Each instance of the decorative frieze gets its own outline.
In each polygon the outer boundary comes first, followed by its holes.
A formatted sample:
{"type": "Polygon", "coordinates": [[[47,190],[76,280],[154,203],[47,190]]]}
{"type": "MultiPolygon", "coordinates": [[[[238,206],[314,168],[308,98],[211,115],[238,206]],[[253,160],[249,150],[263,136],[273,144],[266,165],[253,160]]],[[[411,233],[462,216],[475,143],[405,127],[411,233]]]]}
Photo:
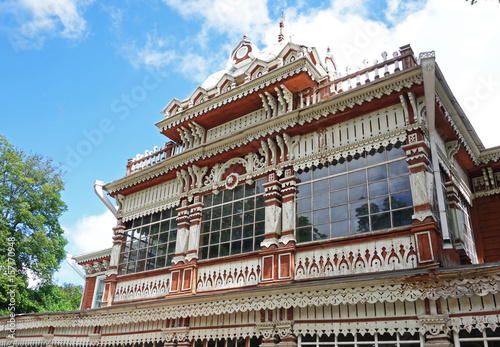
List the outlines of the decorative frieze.
{"type": "Polygon", "coordinates": [[[417,255],[413,245],[411,236],[407,236],[385,240],[366,242],[338,247],[324,248],[311,251],[297,251],[295,259],[295,279],[306,279],[355,274],[416,268],[417,264],[417,255]]]}
{"type": "Polygon", "coordinates": [[[170,274],[166,274],[164,275],[159,275],[127,281],[118,281],[114,297],[114,302],[117,303],[127,301],[134,301],[155,298],[165,297],[168,293],[170,274]]]}
{"type": "Polygon", "coordinates": [[[500,171],[495,173],[491,167],[487,167],[482,169],[482,176],[476,177],[472,179],[472,183],[473,187],[474,195],[476,198],[493,195],[500,194],[500,171]]]}
{"type": "Polygon", "coordinates": [[[181,185],[179,180],[174,179],[170,181],[156,185],[153,187],[147,188],[138,192],[130,194],[124,197],[121,202],[121,208],[119,211],[123,217],[123,221],[127,221],[170,208],[177,206],[181,192],[181,185]]]}
{"type": "Polygon", "coordinates": [[[198,292],[202,292],[215,290],[239,288],[256,285],[260,282],[260,268],[258,259],[253,259],[242,262],[234,262],[224,263],[219,265],[203,266],[198,268],[197,289],[198,292]]]}

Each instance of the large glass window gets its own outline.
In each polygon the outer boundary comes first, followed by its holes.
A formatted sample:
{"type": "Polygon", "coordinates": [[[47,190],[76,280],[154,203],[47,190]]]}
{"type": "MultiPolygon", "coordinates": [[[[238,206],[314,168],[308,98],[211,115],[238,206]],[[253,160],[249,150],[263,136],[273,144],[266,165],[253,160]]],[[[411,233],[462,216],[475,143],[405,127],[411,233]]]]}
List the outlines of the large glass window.
{"type": "Polygon", "coordinates": [[[208,259],[250,252],[260,249],[260,243],[264,240],[265,224],[265,204],[263,184],[266,179],[260,179],[250,185],[246,184],[238,186],[231,190],[225,190],[216,194],[209,194],[204,196],[203,220],[200,244],[200,259],[208,259]]]}
{"type": "Polygon", "coordinates": [[[163,211],[134,220],[127,225],[128,229],[122,247],[122,251],[119,268],[119,274],[125,274],[156,269],[171,265],[171,261],[175,254],[175,246],[177,231],[177,213],[175,209],[168,209],[163,211]]]}
{"type": "Polygon", "coordinates": [[[465,330],[462,330],[458,333],[454,332],[455,342],[455,346],[460,347],[500,347],[500,328],[495,330],[489,328],[485,328],[483,332],[477,329],[473,329],[469,332],[465,330]]]}
{"type": "Polygon", "coordinates": [[[376,151],[362,155],[349,161],[338,162],[334,164],[315,168],[297,173],[299,180],[297,198],[297,234],[298,242],[305,242],[364,232],[380,230],[393,227],[397,227],[411,224],[413,211],[409,177],[409,171],[404,152],[400,147],[393,147],[386,150],[376,151]]]}
{"type": "Polygon", "coordinates": [[[345,347],[364,346],[362,345],[373,347],[414,347],[423,346],[424,342],[421,336],[417,333],[413,334],[407,332],[403,333],[397,333],[391,334],[387,333],[365,334],[356,334],[320,335],[300,335],[299,346],[318,347],[345,347]]]}
{"type": "Polygon", "coordinates": [[[92,305],[92,308],[100,308],[102,303],[104,290],[105,285],[104,282],[105,276],[97,278],[96,285],[96,287],[94,297],[94,301],[92,305]]]}

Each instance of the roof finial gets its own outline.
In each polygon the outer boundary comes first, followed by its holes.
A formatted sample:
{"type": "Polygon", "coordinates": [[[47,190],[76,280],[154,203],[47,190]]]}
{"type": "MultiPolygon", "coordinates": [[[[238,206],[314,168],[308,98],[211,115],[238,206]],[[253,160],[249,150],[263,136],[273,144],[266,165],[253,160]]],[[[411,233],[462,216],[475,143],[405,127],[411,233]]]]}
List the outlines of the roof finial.
{"type": "Polygon", "coordinates": [[[284,11],[282,10],[280,25],[280,32],[278,37],[278,41],[279,43],[283,41],[284,39],[283,31],[284,25],[284,11]]]}
{"type": "Polygon", "coordinates": [[[247,34],[245,33],[243,37],[243,40],[247,40],[247,34]]]}

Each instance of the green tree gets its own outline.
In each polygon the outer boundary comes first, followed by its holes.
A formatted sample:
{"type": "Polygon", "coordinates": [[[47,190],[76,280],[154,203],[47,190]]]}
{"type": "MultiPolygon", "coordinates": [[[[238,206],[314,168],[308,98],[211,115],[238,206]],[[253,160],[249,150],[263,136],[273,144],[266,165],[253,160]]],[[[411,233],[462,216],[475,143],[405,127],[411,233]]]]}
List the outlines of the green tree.
{"type": "Polygon", "coordinates": [[[37,154],[29,155],[11,145],[4,136],[0,135],[0,247],[2,251],[0,255],[0,314],[31,312],[37,311],[37,307],[41,307],[33,293],[33,289],[28,288],[28,275],[38,282],[37,290],[46,286],[52,285],[52,276],[59,266],[65,255],[64,247],[67,242],[63,235],[63,230],[59,223],[59,218],[66,209],[66,205],[61,199],[60,193],[64,188],[61,171],[52,161],[37,154]],[[8,306],[14,301],[15,305],[8,306]]]}

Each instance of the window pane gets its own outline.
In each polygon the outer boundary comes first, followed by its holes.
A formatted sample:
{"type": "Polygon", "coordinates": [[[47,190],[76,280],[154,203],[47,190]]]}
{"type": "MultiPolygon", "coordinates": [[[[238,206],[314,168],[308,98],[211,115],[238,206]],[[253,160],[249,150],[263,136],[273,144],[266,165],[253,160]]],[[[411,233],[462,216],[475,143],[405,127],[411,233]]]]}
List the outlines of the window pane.
{"type": "Polygon", "coordinates": [[[260,222],[255,224],[255,234],[258,235],[263,235],[265,232],[265,222],[260,222]]]}
{"type": "Polygon", "coordinates": [[[331,221],[336,221],[346,219],[349,217],[348,212],[348,205],[342,205],[338,206],[330,208],[331,214],[331,221]]]}
{"type": "Polygon", "coordinates": [[[313,229],[313,240],[317,240],[326,239],[330,237],[330,225],[329,223],[327,224],[316,225],[313,229]]]}
{"type": "Polygon", "coordinates": [[[233,241],[231,244],[231,254],[236,255],[241,253],[241,241],[233,241]]]}
{"type": "Polygon", "coordinates": [[[366,159],[362,156],[357,159],[354,159],[348,162],[348,170],[351,171],[356,169],[361,168],[366,166],[366,159]]]}
{"type": "Polygon", "coordinates": [[[371,182],[382,180],[387,178],[387,169],[386,164],[374,167],[368,169],[368,181],[371,182]]]}
{"type": "Polygon", "coordinates": [[[311,227],[306,227],[304,228],[299,228],[297,232],[298,232],[298,242],[307,242],[312,240],[311,231],[311,227]]]}
{"type": "Polygon", "coordinates": [[[313,209],[323,208],[329,206],[329,197],[328,190],[323,191],[327,194],[318,195],[313,197],[313,209]]]}
{"type": "Polygon", "coordinates": [[[367,197],[367,190],[366,185],[362,185],[362,186],[355,187],[353,188],[349,188],[349,201],[355,201],[368,198],[367,197]]]}
{"type": "Polygon", "coordinates": [[[393,178],[389,180],[391,193],[394,193],[410,189],[410,185],[409,176],[400,176],[402,177],[393,178]]]}
{"type": "Polygon", "coordinates": [[[332,206],[337,205],[345,204],[348,202],[348,198],[347,189],[343,189],[343,190],[336,191],[331,193],[330,196],[330,203],[332,206]]]}
{"type": "Polygon", "coordinates": [[[311,210],[312,207],[311,206],[312,199],[310,198],[305,198],[303,199],[297,200],[297,211],[301,212],[302,211],[307,211],[311,210]]]}
{"type": "Polygon", "coordinates": [[[408,208],[410,209],[406,209],[395,211],[393,213],[393,226],[395,227],[407,225],[411,225],[412,224],[412,220],[413,208],[408,208]]]}
{"type": "Polygon", "coordinates": [[[316,195],[324,193],[329,191],[329,181],[327,180],[321,180],[313,183],[313,195],[316,195]]]}
{"type": "Polygon", "coordinates": [[[304,226],[308,226],[312,224],[311,212],[307,212],[303,213],[300,213],[298,216],[297,221],[297,225],[300,227],[304,226]]]}
{"type": "Polygon", "coordinates": [[[243,198],[244,194],[244,186],[242,185],[240,185],[234,188],[234,200],[243,198]]]}
{"type": "Polygon", "coordinates": [[[255,199],[253,198],[249,198],[244,200],[244,210],[246,211],[253,210],[255,207],[255,199]]]}
{"type": "Polygon", "coordinates": [[[396,148],[397,147],[392,147],[388,152],[387,150],[388,160],[407,157],[406,156],[406,154],[404,150],[400,147],[396,148]]]}
{"type": "Polygon", "coordinates": [[[388,164],[389,176],[391,177],[398,176],[404,174],[409,173],[408,166],[405,159],[391,163],[388,164]]]}
{"type": "Polygon", "coordinates": [[[239,226],[243,224],[243,214],[238,214],[233,216],[232,226],[234,227],[239,226]]]}
{"type": "Polygon", "coordinates": [[[348,180],[349,186],[354,186],[367,183],[366,182],[366,172],[365,170],[362,170],[354,172],[348,174],[348,180]]]}
{"type": "Polygon", "coordinates": [[[372,226],[372,230],[380,230],[388,228],[392,227],[391,226],[391,224],[390,213],[381,213],[383,214],[373,215],[371,216],[372,222],[371,220],[372,226]]]}
{"type": "Polygon", "coordinates": [[[312,179],[316,179],[323,178],[328,176],[328,167],[322,167],[321,169],[317,168],[313,170],[312,171],[312,179]]]}
{"type": "Polygon", "coordinates": [[[256,216],[255,220],[256,222],[265,220],[265,208],[261,208],[256,210],[256,216]]]}
{"type": "Polygon", "coordinates": [[[251,238],[247,239],[244,239],[243,242],[243,252],[249,252],[253,251],[253,239],[251,238]]]}
{"type": "Polygon", "coordinates": [[[324,208],[326,209],[316,210],[313,213],[313,222],[315,225],[318,224],[326,223],[330,221],[329,210],[328,208],[324,208]]]}
{"type": "Polygon", "coordinates": [[[351,234],[352,233],[366,232],[369,231],[369,217],[367,216],[365,217],[351,219],[350,226],[351,230],[351,234]]]}
{"type": "Polygon", "coordinates": [[[342,221],[332,223],[331,232],[332,237],[348,235],[349,233],[349,220],[347,219],[342,221]]]}
{"type": "Polygon", "coordinates": [[[302,182],[310,181],[311,179],[311,171],[300,171],[296,173],[297,178],[299,183],[302,182]]]}
{"type": "Polygon", "coordinates": [[[220,246],[219,253],[220,251],[219,256],[221,257],[230,255],[229,254],[229,243],[222,243],[220,246]]]}
{"type": "MultiPolygon", "coordinates": [[[[230,239],[237,240],[241,239],[242,235],[242,229],[241,227],[239,228],[234,228],[232,231],[232,238],[230,239]]],[[[251,234],[250,236],[252,236],[251,234]]],[[[253,233],[253,230],[252,231],[253,233]]]]}
{"type": "Polygon", "coordinates": [[[233,213],[242,213],[243,211],[243,201],[241,200],[239,201],[234,202],[233,207],[233,213]]]}
{"type": "Polygon", "coordinates": [[[378,182],[369,184],[369,191],[370,197],[374,197],[388,194],[388,185],[386,180],[378,182]]]}
{"type": "Polygon", "coordinates": [[[407,192],[391,195],[391,208],[394,209],[405,207],[412,206],[412,196],[410,191],[407,191],[407,192]]]}
{"type": "Polygon", "coordinates": [[[372,214],[390,210],[389,198],[387,197],[381,197],[379,198],[372,199],[371,198],[369,207],[370,211],[368,211],[372,214]]]}
{"type": "Polygon", "coordinates": [[[347,187],[347,175],[339,175],[341,176],[337,176],[330,178],[330,184],[331,190],[335,190],[342,189],[347,187]]]}
{"type": "Polygon", "coordinates": [[[304,183],[306,184],[299,185],[297,188],[298,196],[300,197],[304,197],[311,196],[312,191],[310,183],[304,183]]]}
{"type": "Polygon", "coordinates": [[[221,231],[221,242],[225,242],[230,240],[230,230],[223,230],[225,231],[221,231]]]}

